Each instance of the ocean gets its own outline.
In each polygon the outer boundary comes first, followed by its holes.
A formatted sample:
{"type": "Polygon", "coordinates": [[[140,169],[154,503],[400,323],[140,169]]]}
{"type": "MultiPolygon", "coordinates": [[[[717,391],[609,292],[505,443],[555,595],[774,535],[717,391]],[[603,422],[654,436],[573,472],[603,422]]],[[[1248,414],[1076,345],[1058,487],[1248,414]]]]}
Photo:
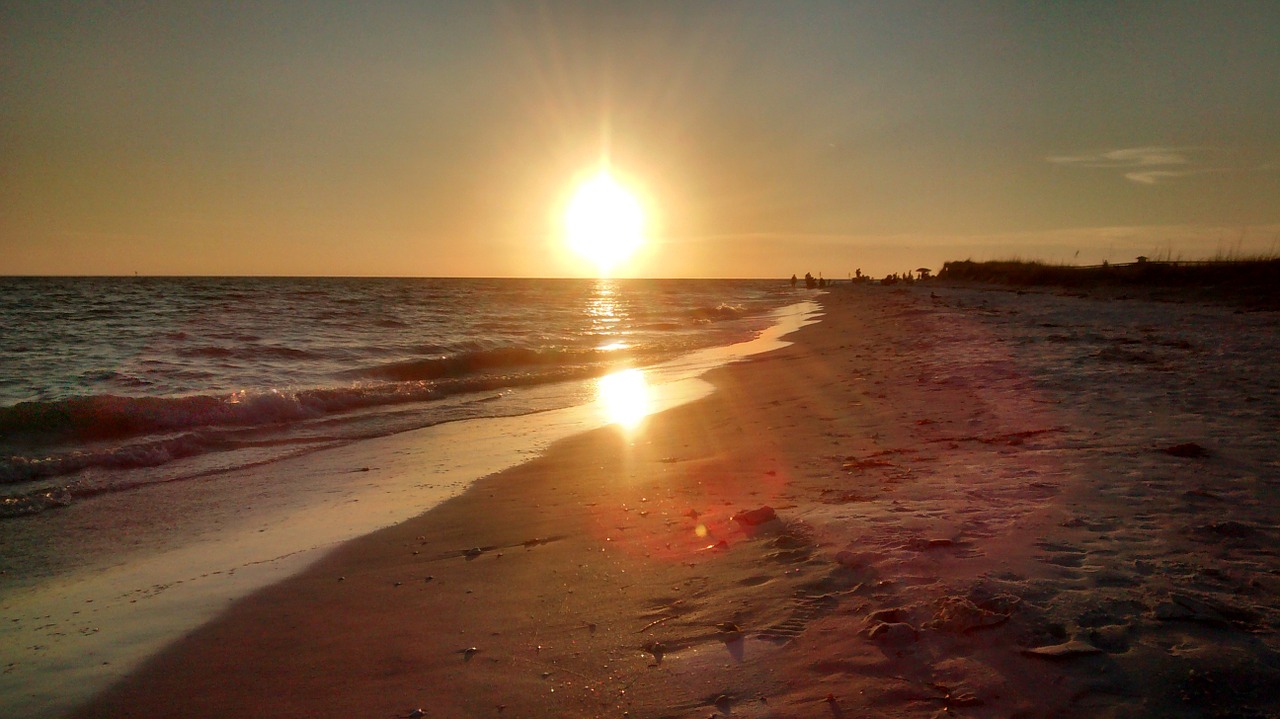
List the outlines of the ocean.
{"type": "Polygon", "coordinates": [[[771,322],[768,312],[798,297],[783,281],[322,278],[145,278],[0,278],[0,493],[0,520],[55,509],[86,498],[155,484],[201,479],[347,443],[457,420],[525,414],[588,401],[594,389],[586,380],[623,367],[651,365],[694,350],[747,340],[771,322]]]}
{"type": "Polygon", "coordinates": [[[640,416],[704,396],[712,389],[698,376],[713,367],[782,345],[781,336],[815,320],[813,294],[780,281],[254,278],[0,278],[0,667],[0,715],[58,717],[236,600],[303,568],[342,542],[409,519],[463,492],[477,479],[530,459],[560,439],[614,422],[623,431],[640,416]]]}

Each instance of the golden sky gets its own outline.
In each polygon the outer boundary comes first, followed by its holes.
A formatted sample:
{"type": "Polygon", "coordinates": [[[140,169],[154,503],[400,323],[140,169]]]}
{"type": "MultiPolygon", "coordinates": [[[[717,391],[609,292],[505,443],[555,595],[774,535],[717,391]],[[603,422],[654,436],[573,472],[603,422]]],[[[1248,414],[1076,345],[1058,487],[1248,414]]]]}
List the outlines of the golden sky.
{"type": "Polygon", "coordinates": [[[1280,250],[1280,4],[1259,2],[775,2],[590,2],[286,3],[2,3],[0,9],[0,274],[207,274],[477,276],[572,276],[595,270],[563,249],[562,216],[575,185],[607,156],[610,168],[646,207],[646,243],[619,275],[697,277],[845,276],[857,268],[878,275],[957,259],[1011,257],[1087,262],[1280,250]]]}

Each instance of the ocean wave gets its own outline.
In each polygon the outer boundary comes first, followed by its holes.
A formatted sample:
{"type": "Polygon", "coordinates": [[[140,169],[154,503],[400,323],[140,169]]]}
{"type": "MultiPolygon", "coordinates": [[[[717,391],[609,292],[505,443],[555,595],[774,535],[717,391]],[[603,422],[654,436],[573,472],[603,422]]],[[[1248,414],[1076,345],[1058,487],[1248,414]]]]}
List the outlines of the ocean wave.
{"type": "Polygon", "coordinates": [[[684,325],[674,322],[654,322],[652,323],[640,325],[639,329],[646,331],[658,331],[666,332],[684,329],[684,325]]]}
{"type": "MultiPolygon", "coordinates": [[[[159,466],[175,460],[224,448],[229,444],[217,435],[206,433],[185,433],[178,436],[98,450],[82,450],[32,457],[16,455],[0,459],[0,484],[14,484],[70,474],[91,468],[124,469],[159,466]]],[[[42,491],[27,496],[46,493],[42,491]]]]}
{"type": "Polygon", "coordinates": [[[353,374],[358,377],[398,381],[413,381],[460,377],[503,370],[511,370],[523,368],[558,367],[593,364],[607,358],[598,350],[551,349],[535,349],[516,347],[504,347],[493,349],[481,349],[418,359],[400,361],[357,370],[353,374]]]}
{"type": "Polygon", "coordinates": [[[739,304],[720,303],[714,306],[707,306],[692,308],[685,313],[693,319],[706,322],[715,321],[731,320],[743,317],[750,313],[749,309],[739,304]]]}
{"type": "Polygon", "coordinates": [[[239,358],[252,360],[271,359],[284,359],[295,360],[319,358],[320,356],[313,352],[285,346],[265,346],[243,345],[234,346],[210,345],[177,348],[172,352],[179,357],[206,359],[211,358],[239,358]]]}
{"type": "Polygon", "coordinates": [[[0,409],[0,436],[53,436],[84,441],[103,440],[213,426],[243,426],[294,421],[318,417],[332,412],[383,404],[432,399],[438,395],[437,387],[420,384],[398,384],[300,390],[271,389],[259,392],[239,392],[217,395],[194,395],[178,397],[131,397],[107,394],[50,401],[29,401],[0,409]]]}
{"type": "MultiPolygon", "coordinates": [[[[0,408],[0,437],[55,438],[80,441],[96,441],[217,426],[248,426],[304,420],[356,409],[437,399],[449,395],[571,379],[600,372],[606,352],[573,353],[596,358],[601,362],[544,367],[539,371],[515,371],[449,378],[448,373],[500,368],[515,370],[514,359],[524,357],[518,364],[527,367],[536,362],[519,351],[502,360],[501,353],[476,353],[488,359],[462,358],[458,361],[417,361],[374,368],[368,374],[400,380],[296,390],[270,389],[264,391],[172,397],[134,397],[106,394],[46,401],[28,401],[0,408]]],[[[555,362],[543,353],[535,353],[545,365],[555,362]]]]}
{"type": "MultiPolygon", "coordinates": [[[[43,402],[25,402],[0,410],[0,437],[21,439],[28,449],[8,451],[0,460],[0,484],[16,484],[97,469],[115,470],[159,466],[185,457],[267,443],[280,443],[291,427],[302,422],[340,418],[344,412],[430,401],[450,396],[586,378],[607,371],[604,365],[557,367],[538,372],[525,372],[292,391],[275,390],[214,396],[204,395],[173,398],[104,395],[43,402]],[[94,449],[56,450],[69,443],[105,445],[94,449]]],[[[428,417],[420,426],[434,423],[428,417]]]]}

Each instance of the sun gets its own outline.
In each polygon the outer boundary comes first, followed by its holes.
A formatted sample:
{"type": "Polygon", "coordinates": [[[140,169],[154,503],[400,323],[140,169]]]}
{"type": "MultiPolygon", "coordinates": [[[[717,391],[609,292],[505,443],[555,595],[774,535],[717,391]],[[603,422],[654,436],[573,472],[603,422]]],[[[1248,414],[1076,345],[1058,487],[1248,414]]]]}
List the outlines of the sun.
{"type": "Polygon", "coordinates": [[[602,275],[608,275],[612,270],[631,256],[644,242],[644,212],[636,196],[622,186],[604,169],[578,187],[566,208],[565,217],[566,242],[573,252],[595,265],[602,275]]]}

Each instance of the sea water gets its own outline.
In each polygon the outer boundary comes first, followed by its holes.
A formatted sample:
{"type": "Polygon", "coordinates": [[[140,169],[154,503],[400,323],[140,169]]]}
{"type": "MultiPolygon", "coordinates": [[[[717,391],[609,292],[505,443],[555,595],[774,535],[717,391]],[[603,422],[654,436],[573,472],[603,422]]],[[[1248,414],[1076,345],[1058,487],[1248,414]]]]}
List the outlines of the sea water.
{"type": "Polygon", "coordinates": [[[449,421],[527,413],[582,401],[581,380],[625,366],[653,364],[698,348],[739,342],[763,328],[768,311],[795,298],[788,284],[775,281],[667,281],[332,278],[0,278],[0,506],[0,518],[46,511],[91,496],[132,489],[143,483],[182,481],[350,442],[449,421]]]}
{"type": "Polygon", "coordinates": [[[809,321],[817,306],[782,282],[370,279],[0,278],[0,461],[4,514],[0,522],[0,715],[59,716],[249,591],[300,570],[337,543],[411,517],[462,491],[476,479],[533,456],[554,440],[612,421],[599,407],[609,376],[641,374],[651,383],[648,411],[659,411],[710,391],[696,377],[710,367],[777,346],[778,336],[809,321]]]}

